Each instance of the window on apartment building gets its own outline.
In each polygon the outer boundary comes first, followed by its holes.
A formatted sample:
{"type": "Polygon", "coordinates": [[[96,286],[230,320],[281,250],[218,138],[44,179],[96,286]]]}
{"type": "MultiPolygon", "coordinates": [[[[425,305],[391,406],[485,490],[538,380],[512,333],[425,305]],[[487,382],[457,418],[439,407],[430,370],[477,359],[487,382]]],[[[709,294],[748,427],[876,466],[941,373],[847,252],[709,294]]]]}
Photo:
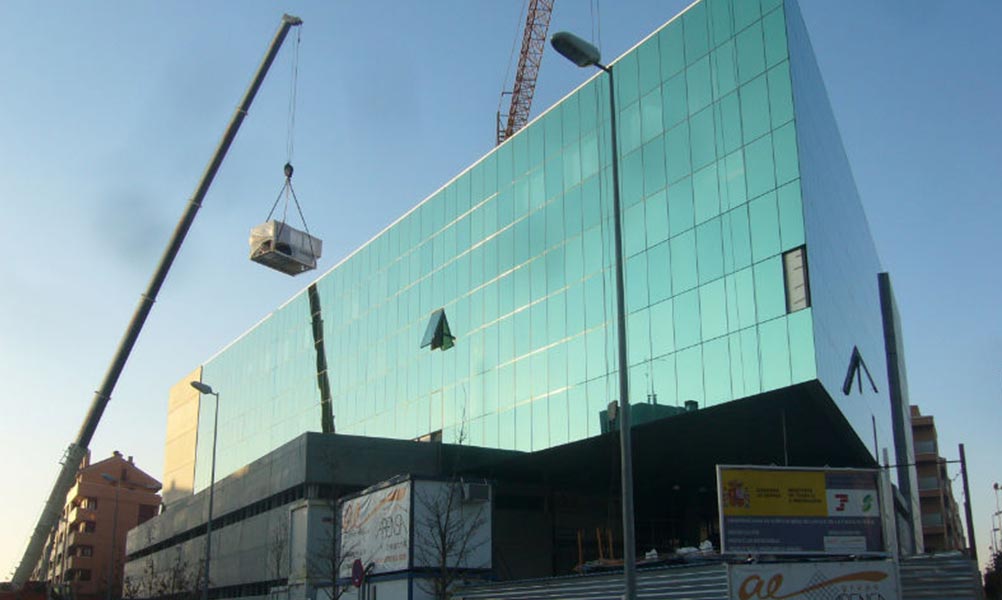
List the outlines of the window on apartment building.
{"type": "Polygon", "coordinates": [[[80,505],[85,509],[96,510],[98,505],[98,499],[90,497],[85,497],[80,505]]]}
{"type": "Polygon", "coordinates": [[[783,254],[784,277],[786,286],[786,296],[787,312],[791,313],[810,306],[809,282],[807,272],[806,250],[804,246],[800,246],[783,254]]]}
{"type": "Polygon", "coordinates": [[[93,546],[86,545],[82,545],[77,547],[77,553],[79,556],[88,557],[93,556],[93,546]]]}
{"type": "Polygon", "coordinates": [[[93,533],[96,529],[96,523],[92,521],[85,521],[80,524],[79,532],[89,533],[93,533]]]}
{"type": "Polygon", "coordinates": [[[77,575],[76,580],[81,581],[91,581],[91,570],[87,569],[81,569],[77,571],[77,575]]]}

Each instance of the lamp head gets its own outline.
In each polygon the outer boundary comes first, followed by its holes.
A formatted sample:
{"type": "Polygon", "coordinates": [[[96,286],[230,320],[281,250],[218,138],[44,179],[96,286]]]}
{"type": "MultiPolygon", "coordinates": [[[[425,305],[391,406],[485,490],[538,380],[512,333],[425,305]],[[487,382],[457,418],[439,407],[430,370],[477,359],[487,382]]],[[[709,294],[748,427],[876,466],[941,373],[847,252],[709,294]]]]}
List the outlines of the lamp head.
{"type": "Polygon", "coordinates": [[[567,32],[557,32],[551,38],[551,44],[556,51],[566,58],[580,67],[595,66],[599,66],[601,58],[600,52],[595,46],[571,33],[567,32]]]}
{"type": "Polygon", "coordinates": [[[190,384],[191,386],[202,394],[214,395],[215,393],[212,388],[208,385],[201,382],[195,381],[191,381],[190,384]]]}

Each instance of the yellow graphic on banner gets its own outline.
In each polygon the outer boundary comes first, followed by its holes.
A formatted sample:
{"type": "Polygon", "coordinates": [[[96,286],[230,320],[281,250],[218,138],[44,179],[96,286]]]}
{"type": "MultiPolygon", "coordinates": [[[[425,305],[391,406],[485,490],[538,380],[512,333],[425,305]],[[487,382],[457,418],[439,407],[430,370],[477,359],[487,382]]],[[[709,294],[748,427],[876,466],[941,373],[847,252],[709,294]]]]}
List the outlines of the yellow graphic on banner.
{"type": "Polygon", "coordinates": [[[723,512],[725,516],[781,516],[800,517],[828,515],[824,472],[817,471],[737,469],[721,469],[720,476],[723,512]]]}

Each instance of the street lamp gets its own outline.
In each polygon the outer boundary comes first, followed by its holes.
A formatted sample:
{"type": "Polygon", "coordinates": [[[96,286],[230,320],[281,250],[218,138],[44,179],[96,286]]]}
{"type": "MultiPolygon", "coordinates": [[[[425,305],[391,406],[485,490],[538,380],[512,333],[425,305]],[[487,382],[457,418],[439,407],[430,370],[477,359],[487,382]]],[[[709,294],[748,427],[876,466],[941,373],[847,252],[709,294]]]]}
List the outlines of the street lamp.
{"type": "Polygon", "coordinates": [[[215,396],[213,432],[208,509],[208,514],[206,526],[206,539],[204,561],[204,578],[201,599],[207,600],[210,580],[210,556],[213,510],[217,439],[218,429],[219,394],[213,390],[211,386],[197,381],[191,381],[190,385],[201,394],[215,396]]]}
{"type": "Polygon", "coordinates": [[[634,525],[631,428],[626,343],[626,327],[621,213],[614,82],[611,67],[601,64],[601,54],[595,46],[568,32],[558,32],[551,37],[551,44],[556,51],[579,67],[595,66],[608,74],[612,162],[616,289],[616,306],[620,409],[620,436],[622,507],[624,556],[624,599],[636,600],[636,566],[634,525]]]}
{"type": "Polygon", "coordinates": [[[106,473],[102,473],[99,475],[111,485],[115,486],[115,502],[111,538],[111,549],[109,558],[108,575],[108,587],[106,596],[107,600],[112,600],[113,596],[115,565],[116,559],[115,553],[116,551],[115,545],[117,532],[117,525],[119,506],[119,498],[120,482],[112,476],[106,473]]]}

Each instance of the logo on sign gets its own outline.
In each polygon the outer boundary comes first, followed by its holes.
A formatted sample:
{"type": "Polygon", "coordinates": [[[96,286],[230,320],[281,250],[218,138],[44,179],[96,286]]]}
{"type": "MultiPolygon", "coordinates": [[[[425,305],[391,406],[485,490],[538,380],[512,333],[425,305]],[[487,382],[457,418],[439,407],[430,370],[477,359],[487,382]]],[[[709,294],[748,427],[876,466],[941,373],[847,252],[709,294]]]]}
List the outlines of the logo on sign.
{"type": "MultiPolygon", "coordinates": [[[[829,589],[840,584],[859,582],[874,583],[882,581],[887,578],[887,574],[879,571],[860,571],[825,580],[794,591],[783,590],[784,577],[778,573],[766,579],[758,575],[750,575],[743,580],[738,589],[738,599],[743,600],[783,600],[795,598],[804,598],[811,592],[824,589],[829,589]]],[[[880,594],[873,600],[880,600],[880,594]]],[[[841,594],[835,598],[843,598],[841,594]]],[[[845,596],[849,599],[853,596],[845,596]]]]}

